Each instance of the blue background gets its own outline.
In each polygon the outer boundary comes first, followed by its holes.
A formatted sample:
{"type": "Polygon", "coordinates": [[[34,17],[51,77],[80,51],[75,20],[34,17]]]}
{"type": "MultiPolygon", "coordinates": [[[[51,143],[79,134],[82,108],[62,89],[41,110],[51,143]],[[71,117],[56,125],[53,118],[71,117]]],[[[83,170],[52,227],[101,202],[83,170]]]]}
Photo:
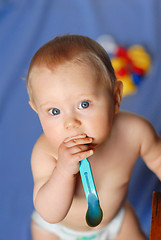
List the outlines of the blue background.
{"type": "MultiPolygon", "coordinates": [[[[161,135],[161,0],[0,0],[0,239],[5,240],[30,240],[30,216],[33,210],[32,197],[33,183],[30,165],[30,159],[32,148],[36,140],[42,132],[40,124],[36,115],[30,108],[28,104],[28,96],[23,78],[25,78],[31,58],[37,49],[43,44],[57,35],[69,33],[87,35],[97,40],[102,34],[109,34],[114,37],[117,43],[127,47],[136,44],[141,44],[146,47],[152,58],[152,71],[145,77],[136,94],[124,98],[122,102],[121,108],[142,115],[152,122],[157,132],[161,135]]],[[[148,169],[140,158],[135,166],[130,185],[128,198],[134,206],[139,217],[143,228],[148,235],[150,231],[152,193],[155,190],[160,190],[160,182],[152,172],[148,169]]]]}

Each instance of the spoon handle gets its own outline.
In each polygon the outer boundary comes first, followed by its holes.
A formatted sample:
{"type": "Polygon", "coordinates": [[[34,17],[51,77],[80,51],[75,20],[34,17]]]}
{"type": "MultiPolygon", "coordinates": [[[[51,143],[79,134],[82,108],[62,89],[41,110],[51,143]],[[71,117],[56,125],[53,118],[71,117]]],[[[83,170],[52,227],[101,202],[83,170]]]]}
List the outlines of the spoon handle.
{"type": "Polygon", "coordinates": [[[98,200],[98,197],[96,189],[94,182],[92,173],[91,169],[90,164],[87,158],[86,158],[80,161],[80,163],[79,170],[80,168],[80,173],[81,177],[84,190],[87,201],[88,201],[88,195],[92,193],[93,194],[95,195],[98,200]]]}

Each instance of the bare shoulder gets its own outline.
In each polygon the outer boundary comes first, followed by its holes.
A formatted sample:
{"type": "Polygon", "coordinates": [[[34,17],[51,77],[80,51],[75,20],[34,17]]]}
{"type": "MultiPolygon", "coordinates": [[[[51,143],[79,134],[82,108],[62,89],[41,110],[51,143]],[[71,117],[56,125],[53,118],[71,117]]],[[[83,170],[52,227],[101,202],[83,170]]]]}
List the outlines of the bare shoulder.
{"type": "Polygon", "coordinates": [[[145,118],[137,114],[125,111],[120,111],[117,115],[117,117],[120,123],[121,122],[122,124],[122,121],[127,123],[131,124],[131,122],[134,122],[136,124],[140,124],[142,122],[148,122],[145,118]]]}
{"type": "MultiPolygon", "coordinates": [[[[41,168],[43,172],[47,168],[51,169],[51,164],[53,167],[56,163],[56,160],[54,155],[56,155],[54,150],[48,142],[44,134],[42,134],[37,141],[34,146],[32,153],[31,160],[31,164],[33,172],[33,174],[34,176],[36,172],[41,172],[41,168]]],[[[39,175],[38,173],[37,175],[39,175]]]]}
{"type": "Polygon", "coordinates": [[[157,155],[161,153],[161,139],[157,133],[156,132],[150,121],[149,121],[143,117],[136,114],[121,111],[118,115],[116,121],[116,126],[117,124],[120,131],[124,131],[124,135],[131,141],[132,141],[135,147],[136,143],[140,154],[146,162],[147,163],[151,160],[149,159],[153,159],[156,157],[153,155],[157,155]]]}
{"type": "Polygon", "coordinates": [[[54,151],[48,142],[44,134],[42,134],[39,138],[35,144],[32,152],[31,161],[31,165],[34,182],[34,186],[36,193],[40,187],[49,179],[56,165],[56,159],[54,156],[54,151]]]}
{"type": "Polygon", "coordinates": [[[144,132],[145,135],[148,134],[149,131],[154,133],[155,132],[153,127],[151,123],[145,118],[139,115],[132,113],[124,111],[120,111],[116,118],[116,122],[119,127],[122,128],[126,129],[131,132],[131,131],[136,134],[133,135],[140,135],[144,132]]]}

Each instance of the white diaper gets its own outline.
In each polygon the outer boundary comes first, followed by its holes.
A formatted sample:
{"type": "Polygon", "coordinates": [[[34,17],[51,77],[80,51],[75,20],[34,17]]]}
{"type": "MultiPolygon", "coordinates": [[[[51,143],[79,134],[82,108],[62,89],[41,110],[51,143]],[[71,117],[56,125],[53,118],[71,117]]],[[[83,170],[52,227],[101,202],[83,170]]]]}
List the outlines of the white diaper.
{"type": "Polygon", "coordinates": [[[59,224],[51,224],[43,220],[40,216],[35,210],[32,215],[32,220],[38,225],[35,227],[39,227],[47,231],[48,232],[53,233],[58,236],[61,240],[111,240],[115,238],[118,234],[120,230],[123,220],[125,214],[125,210],[123,207],[108,225],[101,229],[88,231],[78,231],[72,230],[59,224]]]}

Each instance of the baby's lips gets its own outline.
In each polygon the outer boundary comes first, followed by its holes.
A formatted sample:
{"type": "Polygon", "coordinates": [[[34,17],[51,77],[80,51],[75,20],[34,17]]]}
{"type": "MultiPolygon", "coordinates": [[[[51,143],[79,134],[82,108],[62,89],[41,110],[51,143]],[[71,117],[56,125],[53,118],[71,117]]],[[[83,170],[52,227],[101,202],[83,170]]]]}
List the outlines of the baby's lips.
{"type": "Polygon", "coordinates": [[[67,142],[73,139],[82,138],[88,137],[87,136],[87,134],[81,134],[77,135],[74,136],[70,137],[69,137],[64,140],[64,142],[67,142]]]}

